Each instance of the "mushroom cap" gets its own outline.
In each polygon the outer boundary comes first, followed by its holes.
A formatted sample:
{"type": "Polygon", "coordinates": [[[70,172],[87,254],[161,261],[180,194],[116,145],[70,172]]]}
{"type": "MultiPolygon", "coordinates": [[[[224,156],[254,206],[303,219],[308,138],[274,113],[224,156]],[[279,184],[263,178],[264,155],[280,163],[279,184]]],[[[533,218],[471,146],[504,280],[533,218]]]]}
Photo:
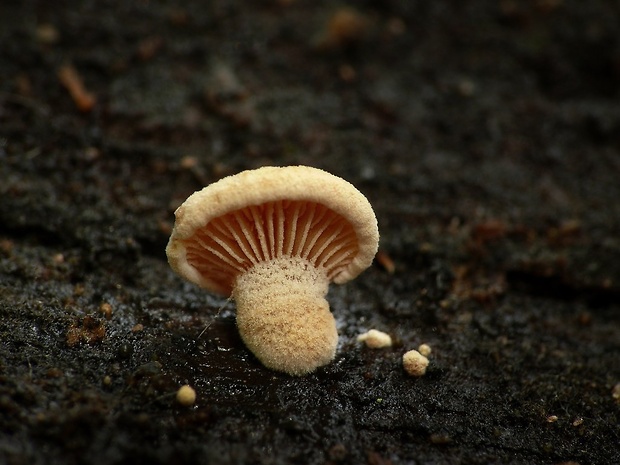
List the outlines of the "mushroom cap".
{"type": "Polygon", "coordinates": [[[352,184],[323,170],[305,166],[263,167],[223,178],[193,194],[175,211],[175,225],[166,249],[170,266],[184,278],[215,293],[230,296],[237,276],[257,263],[284,256],[298,256],[306,259],[318,268],[323,267],[330,281],[340,284],[354,278],[371,264],[377,250],[379,237],[376,218],[369,202],[352,184]]]}

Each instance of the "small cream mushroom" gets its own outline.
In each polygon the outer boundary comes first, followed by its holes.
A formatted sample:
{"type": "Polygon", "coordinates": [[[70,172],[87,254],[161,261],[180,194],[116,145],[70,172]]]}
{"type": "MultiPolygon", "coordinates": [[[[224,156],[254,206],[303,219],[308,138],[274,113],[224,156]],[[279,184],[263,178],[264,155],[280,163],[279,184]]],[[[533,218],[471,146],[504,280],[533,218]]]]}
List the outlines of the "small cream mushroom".
{"type": "Polygon", "coordinates": [[[170,265],[181,276],[215,293],[234,296],[237,306],[237,326],[244,343],[266,367],[294,375],[303,375],[334,360],[338,336],[335,322],[325,298],[330,282],[341,284],[353,279],[371,264],[378,247],[378,231],[375,215],[367,199],[350,183],[319,169],[301,166],[285,167],[264,167],[224,178],[191,195],[175,212],[176,222],[166,250],[170,265]]]}
{"type": "Polygon", "coordinates": [[[364,342],[367,347],[374,349],[383,348],[392,346],[392,339],[390,335],[384,332],[374,329],[372,329],[367,332],[359,335],[357,338],[357,342],[364,342]]]}
{"type": "Polygon", "coordinates": [[[422,376],[426,373],[427,367],[429,363],[429,359],[416,350],[410,350],[403,355],[402,360],[403,366],[405,370],[409,375],[417,377],[422,376]]]}

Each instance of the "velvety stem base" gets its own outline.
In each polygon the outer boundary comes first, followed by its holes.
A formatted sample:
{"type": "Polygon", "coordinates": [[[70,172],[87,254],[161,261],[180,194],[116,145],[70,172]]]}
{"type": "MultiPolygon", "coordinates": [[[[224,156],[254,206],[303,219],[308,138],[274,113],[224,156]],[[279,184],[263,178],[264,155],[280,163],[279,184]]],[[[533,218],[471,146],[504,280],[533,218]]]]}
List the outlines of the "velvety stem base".
{"type": "Polygon", "coordinates": [[[266,367],[294,375],[304,375],[332,361],[335,355],[338,337],[335,321],[325,298],[328,287],[328,279],[324,270],[315,268],[311,263],[304,259],[292,257],[282,257],[256,265],[237,278],[233,294],[237,307],[237,325],[241,336],[245,344],[266,367]]]}

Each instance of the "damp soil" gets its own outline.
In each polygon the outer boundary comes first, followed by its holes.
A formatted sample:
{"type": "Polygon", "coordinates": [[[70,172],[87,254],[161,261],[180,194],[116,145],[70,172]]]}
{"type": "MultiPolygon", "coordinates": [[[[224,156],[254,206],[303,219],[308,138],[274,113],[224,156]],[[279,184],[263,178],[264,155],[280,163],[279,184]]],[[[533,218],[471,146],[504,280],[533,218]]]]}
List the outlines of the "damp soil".
{"type": "Polygon", "coordinates": [[[0,464],[212,463],[217,464],[620,464],[620,23],[617,1],[369,1],[345,3],[298,1],[9,1],[0,5],[0,464]],[[329,299],[341,337],[335,362],[305,377],[291,377],[264,369],[244,347],[236,331],[234,304],[183,281],[168,267],[164,251],[177,207],[190,193],[228,174],[265,165],[304,164],[324,168],[354,183],[372,202],[380,224],[381,246],[375,264],[354,282],[330,288],[329,299]],[[427,374],[419,379],[405,375],[400,356],[423,343],[433,347],[427,374]],[[390,333],[396,342],[392,348],[371,350],[356,341],[356,336],[372,327],[390,333]],[[185,383],[198,393],[194,407],[181,407],[174,394],[185,383]]]}

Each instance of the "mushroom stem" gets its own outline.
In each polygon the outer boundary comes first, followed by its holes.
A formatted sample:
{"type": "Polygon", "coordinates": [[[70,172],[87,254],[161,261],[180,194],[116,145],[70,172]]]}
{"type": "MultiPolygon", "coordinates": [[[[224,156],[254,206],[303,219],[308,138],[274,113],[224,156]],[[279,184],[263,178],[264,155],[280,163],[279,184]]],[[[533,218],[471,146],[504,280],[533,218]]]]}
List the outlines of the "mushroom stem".
{"type": "Polygon", "coordinates": [[[245,344],[266,367],[293,375],[304,375],[332,361],[335,355],[338,336],[335,322],[325,298],[328,288],[329,280],[324,267],[317,268],[308,261],[297,257],[285,256],[257,264],[237,277],[232,295],[237,303],[237,325],[241,336],[245,344]]]}

